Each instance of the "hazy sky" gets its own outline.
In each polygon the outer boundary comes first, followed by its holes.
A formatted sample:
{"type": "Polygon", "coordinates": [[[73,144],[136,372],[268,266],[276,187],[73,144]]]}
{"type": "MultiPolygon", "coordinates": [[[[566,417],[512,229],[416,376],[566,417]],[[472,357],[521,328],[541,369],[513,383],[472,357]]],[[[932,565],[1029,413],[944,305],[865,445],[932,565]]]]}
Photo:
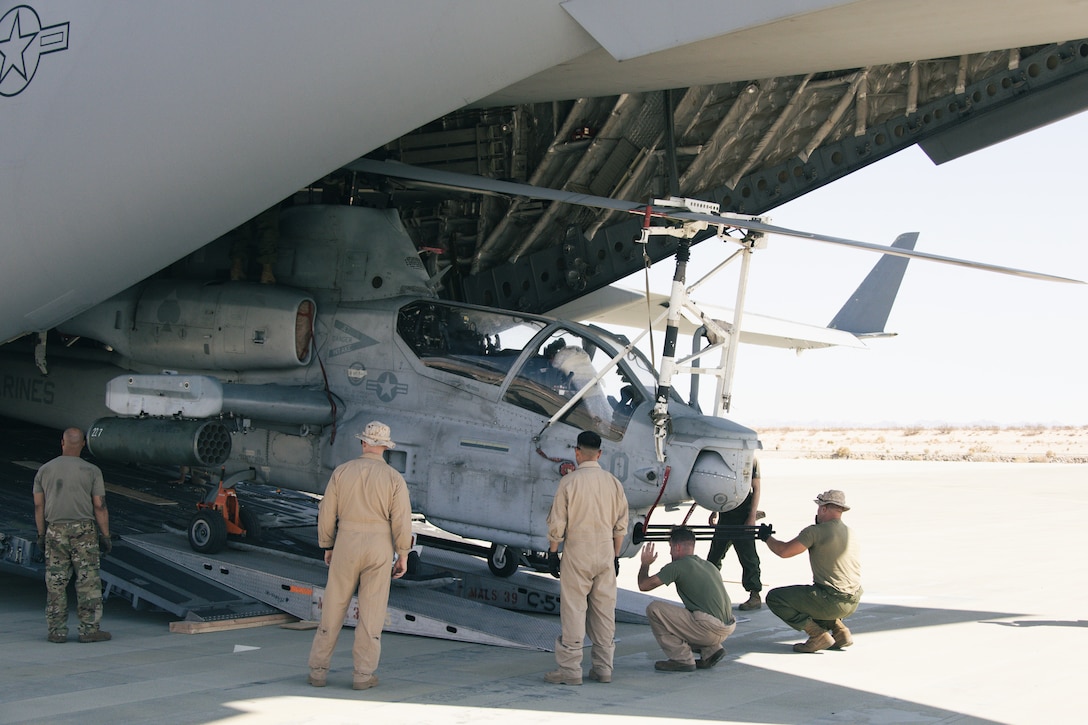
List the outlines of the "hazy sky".
{"type": "MultiPolygon", "coordinates": [[[[838,348],[802,353],[747,345],[740,347],[731,418],[751,426],[819,424],[972,425],[1088,425],[1088,381],[1085,376],[1088,285],[1055,284],[912,259],[886,329],[898,337],[868,342],[868,350],[838,348]]],[[[767,213],[776,225],[887,245],[902,231],[920,231],[917,250],[1088,280],[1088,195],[1085,191],[1085,170],[1088,166],[1088,115],[1082,114],[937,167],[915,146],[767,213]]],[[[768,249],[756,252],[751,266],[748,311],[825,326],[876,261],[876,254],[774,236],[768,249]]],[[[711,240],[694,247],[692,269],[709,269],[735,247],[711,240]]],[[[721,306],[733,307],[737,273],[731,267],[718,276],[717,295],[700,290],[697,296],[721,306]]],[[[652,286],[667,294],[672,262],[655,265],[652,286]]],[[[641,274],[620,283],[641,289],[641,274]]]]}

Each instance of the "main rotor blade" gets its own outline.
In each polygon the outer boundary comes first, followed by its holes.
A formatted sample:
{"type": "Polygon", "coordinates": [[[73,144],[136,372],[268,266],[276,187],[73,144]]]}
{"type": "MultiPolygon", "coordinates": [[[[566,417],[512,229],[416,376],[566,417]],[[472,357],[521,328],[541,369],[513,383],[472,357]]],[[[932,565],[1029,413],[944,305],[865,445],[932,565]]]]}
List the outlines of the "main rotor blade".
{"type": "MultiPolygon", "coordinates": [[[[478,176],[417,167],[402,163],[361,158],[345,167],[349,170],[409,180],[436,187],[498,195],[521,197],[571,204],[641,215],[646,215],[648,205],[617,199],[493,179],[478,176]]],[[[780,227],[747,217],[720,216],[713,214],[679,210],[674,207],[650,206],[650,216],[682,221],[705,222],[713,226],[723,226],[843,246],[890,255],[923,260],[1015,276],[1063,283],[1086,284],[1081,280],[956,258],[913,250],[907,250],[838,237],[780,227]]]]}
{"type": "Polygon", "coordinates": [[[361,158],[344,167],[349,170],[415,181],[431,186],[456,190],[507,196],[530,198],[631,213],[644,213],[645,205],[632,202],[520,183],[503,181],[479,176],[418,167],[393,161],[379,161],[361,158]]]}
{"type": "MultiPolygon", "coordinates": [[[[1087,284],[1081,280],[1014,268],[934,254],[915,250],[906,250],[864,242],[831,236],[799,231],[756,222],[749,226],[744,223],[737,223],[740,228],[808,240],[851,247],[890,255],[923,260],[1016,276],[1055,282],[1078,284],[1087,284]]],[[[702,217],[710,217],[713,215],[698,215],[702,217]]]]}

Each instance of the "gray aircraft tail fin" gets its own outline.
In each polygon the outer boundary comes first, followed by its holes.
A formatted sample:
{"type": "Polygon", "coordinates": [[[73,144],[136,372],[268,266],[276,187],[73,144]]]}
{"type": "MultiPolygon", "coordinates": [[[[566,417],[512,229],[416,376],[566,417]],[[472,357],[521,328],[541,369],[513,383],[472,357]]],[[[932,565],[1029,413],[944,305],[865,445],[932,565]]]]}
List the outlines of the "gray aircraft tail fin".
{"type": "MultiPolygon", "coordinates": [[[[831,321],[828,327],[853,333],[859,337],[877,337],[886,335],[884,328],[901,284],[909,259],[885,253],[831,321]]],[[[891,246],[898,248],[913,250],[919,234],[915,232],[901,234],[891,246]]]]}

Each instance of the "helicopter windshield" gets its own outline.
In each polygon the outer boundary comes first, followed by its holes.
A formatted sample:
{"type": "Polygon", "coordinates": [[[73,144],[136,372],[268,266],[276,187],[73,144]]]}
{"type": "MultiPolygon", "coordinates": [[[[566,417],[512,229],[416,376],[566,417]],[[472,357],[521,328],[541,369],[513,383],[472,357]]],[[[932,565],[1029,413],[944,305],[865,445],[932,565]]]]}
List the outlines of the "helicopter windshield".
{"type": "Polygon", "coordinates": [[[600,340],[560,326],[535,344],[535,349],[512,378],[504,396],[506,401],[549,417],[563,408],[583,387],[590,386],[581,399],[562,419],[566,423],[587,430],[594,430],[609,440],[622,439],[634,411],[648,396],[640,381],[623,362],[604,372],[615,353],[600,340]]]}
{"type": "MultiPolygon", "coordinates": [[[[658,388],[659,374],[643,351],[637,347],[633,347],[624,358],[635,378],[639,381],[649,397],[653,398],[658,388]]],[[[593,325],[592,329],[603,337],[618,350],[628,346],[629,340],[625,336],[609,332],[593,325]]],[[[670,399],[681,404],[688,405],[680,395],[678,391],[674,385],[670,392],[670,399]]]]}
{"type": "MultiPolygon", "coordinates": [[[[657,372],[641,350],[634,346],[624,359],[645,390],[650,391],[654,391],[657,386],[658,376],[657,372]]],[[[619,349],[627,345],[627,340],[620,340],[619,349]]]]}

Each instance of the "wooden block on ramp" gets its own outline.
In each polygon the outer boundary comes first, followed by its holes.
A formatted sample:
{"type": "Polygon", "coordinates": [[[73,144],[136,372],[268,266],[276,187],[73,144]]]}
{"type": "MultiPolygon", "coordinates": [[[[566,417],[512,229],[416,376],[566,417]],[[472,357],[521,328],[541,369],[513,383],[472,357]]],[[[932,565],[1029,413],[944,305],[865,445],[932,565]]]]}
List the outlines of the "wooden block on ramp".
{"type": "Polygon", "coordinates": [[[316,629],[319,625],[319,621],[309,620],[300,620],[296,621],[290,622],[281,625],[281,628],[286,629],[303,631],[316,629]]]}
{"type": "Polygon", "coordinates": [[[216,631],[227,631],[237,629],[286,624],[296,622],[298,619],[288,614],[274,614],[251,617],[197,622],[181,621],[170,623],[169,629],[172,633],[195,634],[216,631]]]}

